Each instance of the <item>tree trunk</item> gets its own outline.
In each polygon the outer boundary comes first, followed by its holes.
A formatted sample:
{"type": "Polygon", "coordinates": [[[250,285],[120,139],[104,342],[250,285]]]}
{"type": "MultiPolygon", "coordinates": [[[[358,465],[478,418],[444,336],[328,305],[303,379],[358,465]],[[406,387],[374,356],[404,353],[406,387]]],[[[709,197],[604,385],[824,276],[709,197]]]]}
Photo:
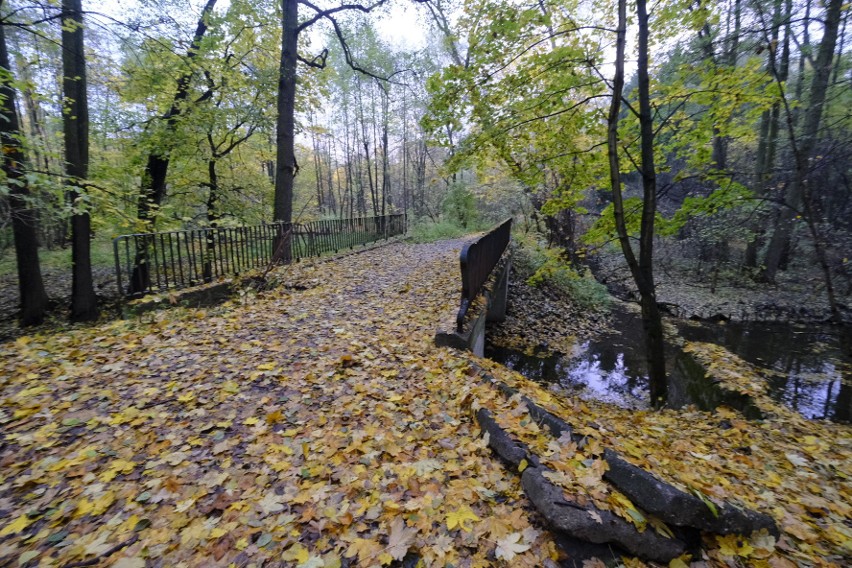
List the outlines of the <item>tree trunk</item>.
{"type": "Polygon", "coordinates": [[[654,217],[656,210],[656,175],[653,157],[653,129],[650,105],[648,68],[648,19],[645,0],[637,0],[637,11],[639,28],[638,75],[640,133],[641,137],[641,169],[643,184],[643,208],[641,222],[639,258],[637,258],[632,248],[626,226],[622,195],[620,168],[618,153],[618,125],[621,99],[624,83],[624,60],[626,25],[626,0],[619,0],[615,72],[612,98],[608,116],[608,152],[610,179],[612,188],[615,223],[622,251],[640,295],[650,386],[650,395],[653,406],[659,407],[666,403],[667,385],[661,315],[656,303],[652,264],[653,248],[654,217]]]}
{"type": "Polygon", "coordinates": [[[386,88],[381,87],[382,95],[382,189],[381,196],[382,200],[381,209],[381,214],[383,217],[387,214],[386,207],[392,207],[393,203],[391,192],[391,184],[389,166],[389,137],[388,133],[389,127],[389,94],[386,88]]]}
{"type": "Polygon", "coordinates": [[[373,177],[375,185],[374,202],[374,216],[380,215],[380,209],[385,205],[381,202],[383,198],[381,194],[382,189],[380,185],[379,176],[379,166],[380,162],[379,149],[378,124],[375,100],[375,96],[370,96],[371,110],[371,127],[373,154],[373,177]]]}
{"type": "Polygon", "coordinates": [[[402,94],[402,127],[403,125],[402,134],[401,149],[402,153],[401,157],[402,161],[402,196],[403,200],[402,211],[407,214],[410,206],[409,202],[408,181],[407,171],[408,167],[408,157],[407,122],[407,108],[406,89],[403,87],[402,94]]]}
{"type": "Polygon", "coordinates": [[[358,83],[358,102],[359,116],[361,124],[361,140],[364,150],[365,169],[366,169],[371,201],[372,210],[374,216],[378,216],[378,179],[376,178],[374,183],[372,163],[369,146],[369,131],[364,114],[363,100],[360,80],[358,83]]]}
{"type": "Polygon", "coordinates": [[[71,220],[72,242],[72,284],[71,321],[92,321],[98,318],[97,298],[94,290],[91,266],[90,241],[91,225],[85,198],[84,182],[88,176],[89,148],[89,123],[83,23],[81,0],[62,0],[63,18],[62,43],[64,105],[63,110],[63,129],[65,148],[65,167],[73,209],[71,220]]]}
{"type": "MultiPolygon", "coordinates": [[[[147,159],[146,166],[141,178],[140,193],[137,202],[137,217],[141,225],[140,230],[144,232],[154,231],[160,207],[166,195],[166,182],[170,159],[170,148],[161,148],[150,152],[147,159]]],[[[147,290],[150,284],[150,271],[146,239],[140,239],[135,258],[133,273],[130,280],[130,294],[140,294],[147,290]]],[[[183,105],[188,98],[190,85],[194,72],[190,70],[183,74],[178,80],[171,107],[163,117],[168,132],[173,132],[177,125],[177,121],[183,110],[183,105]]],[[[207,20],[212,12],[217,0],[208,0],[203,9],[191,43],[185,58],[190,63],[196,56],[201,42],[207,30],[207,20]]]]}
{"type": "Polygon", "coordinates": [[[327,168],[326,173],[327,175],[326,184],[328,188],[328,209],[333,216],[337,216],[338,203],[340,202],[339,195],[335,195],[334,180],[336,169],[335,159],[336,155],[334,147],[334,140],[331,136],[327,136],[327,140],[325,148],[327,160],[327,168]]]}
{"type": "Polygon", "coordinates": [[[839,32],[839,44],[837,50],[835,59],[836,63],[833,72],[832,85],[836,85],[838,83],[840,76],[840,72],[843,67],[842,62],[842,58],[845,47],[846,30],[849,19],[850,10],[848,9],[844,11],[841,28],[839,32]]]}
{"type": "MultiPolygon", "coordinates": [[[[214,156],[208,160],[208,197],[206,203],[206,215],[209,227],[213,228],[217,228],[220,217],[218,209],[219,188],[218,179],[218,175],[216,167],[218,159],[214,156]]],[[[203,278],[205,282],[211,282],[213,278],[213,269],[215,261],[215,231],[208,230],[205,237],[206,245],[206,252],[202,270],[203,274],[203,278]]],[[[208,141],[212,144],[212,140],[208,135],[208,141]]]]}
{"type": "MultiPolygon", "coordinates": [[[[804,54],[809,54],[811,49],[810,36],[809,29],[811,21],[811,0],[806,0],[805,5],[805,12],[802,24],[803,35],[799,51],[798,70],[794,98],[798,101],[802,101],[804,90],[807,58],[804,54]]],[[[798,105],[793,111],[793,123],[794,129],[798,129],[801,114],[798,105]]]]}
{"type": "MultiPolygon", "coordinates": [[[[166,192],[166,180],[170,159],[170,151],[160,149],[149,154],[145,170],[142,176],[142,183],[138,205],[138,218],[143,224],[145,230],[153,230],[158,212],[166,192]]],[[[194,73],[190,70],[178,79],[177,86],[171,107],[163,117],[166,121],[168,131],[173,131],[177,125],[177,120],[183,111],[183,103],[188,99],[190,83],[194,73]]],[[[196,57],[201,42],[207,30],[207,20],[212,12],[217,0],[208,0],[199,19],[193,39],[185,58],[190,61],[196,57]]]]}
{"type": "Polygon", "coordinates": [[[319,142],[318,140],[317,127],[313,120],[312,112],[309,118],[311,127],[311,136],[315,174],[317,209],[321,216],[324,210],[324,196],[323,181],[322,162],[319,142]]]}
{"type": "MultiPolygon", "coordinates": [[[[16,93],[11,84],[12,73],[6,44],[5,25],[0,25],[0,67],[6,76],[5,80],[0,82],[0,117],[5,125],[0,131],[0,137],[4,151],[2,155],[2,167],[7,179],[18,275],[21,307],[19,317],[21,326],[35,325],[42,322],[47,308],[48,300],[43,283],[40,267],[36,226],[36,214],[32,209],[29,199],[30,191],[22,170],[24,159],[20,137],[21,133],[16,108],[16,93]]],[[[4,2],[0,0],[0,8],[4,2]]]]}
{"type": "Polygon", "coordinates": [[[637,0],[638,44],[638,58],[637,65],[642,178],[643,184],[643,204],[640,235],[639,276],[636,283],[639,291],[642,310],[642,317],[645,334],[652,404],[658,407],[666,403],[667,389],[662,321],[656,300],[655,283],[653,273],[653,246],[657,188],[654,158],[654,134],[652,110],[650,103],[650,91],[648,71],[649,41],[649,30],[646,0],[637,0]]]}
{"type": "MultiPolygon", "coordinates": [[[[282,222],[289,226],[292,222],[294,179],[298,172],[298,166],[295,155],[295,102],[298,55],[298,0],[282,0],[282,44],[279,69],[276,135],[276,176],[273,219],[277,222],[282,222]]],[[[285,230],[275,243],[275,251],[282,251],[280,261],[284,263],[290,263],[292,255],[289,240],[292,232],[285,230]]]]}
{"type": "MultiPolygon", "coordinates": [[[[788,129],[793,147],[795,162],[795,171],[794,178],[788,186],[785,198],[784,208],[780,212],[778,221],[767,251],[764,276],[769,281],[773,281],[780,266],[784,249],[788,244],[792,235],[794,216],[804,213],[806,217],[812,217],[807,181],[810,159],[817,144],[826,94],[829,83],[841,16],[842,0],[830,0],[826,8],[824,31],[814,68],[807,111],[804,115],[804,122],[801,135],[798,140],[794,130],[792,120],[788,120],[788,129]]],[[[830,270],[824,258],[823,244],[816,228],[817,219],[805,218],[814,239],[815,251],[821,266],[826,283],[826,289],[834,317],[840,317],[834,296],[830,270]]]]}
{"type": "Polygon", "coordinates": [[[15,65],[22,83],[21,94],[25,111],[22,115],[21,129],[26,135],[30,142],[32,163],[46,172],[51,172],[51,161],[52,153],[47,133],[45,129],[45,115],[37,96],[33,88],[36,82],[30,70],[30,65],[21,54],[21,48],[15,35],[9,38],[13,53],[17,53],[15,65]]]}
{"type": "MultiPolygon", "coordinates": [[[[725,170],[727,166],[727,150],[728,140],[722,135],[720,129],[717,125],[713,125],[712,155],[711,159],[717,170],[725,170]]],[[[701,43],[704,58],[709,64],[715,68],[719,65],[714,46],[715,35],[708,21],[697,34],[701,43]]]]}
{"type": "Polygon", "coordinates": [[[276,144],[277,152],[274,220],[286,223],[292,222],[293,189],[295,175],[298,170],[295,155],[294,135],[295,129],[295,98],[297,73],[298,25],[298,0],[282,0],[282,45],[279,70],[278,97],[277,110],[278,110],[276,144]]]}
{"type": "MultiPolygon", "coordinates": [[[[764,197],[767,193],[767,187],[774,169],[779,130],[781,107],[781,102],[776,100],[772,107],[762,114],[755,171],[756,185],[756,193],[758,197],[764,197]]],[[[767,48],[767,68],[770,73],[776,73],[786,81],[789,65],[789,42],[790,32],[789,21],[790,13],[783,19],[787,21],[785,32],[783,55],[779,66],[777,62],[777,49],[782,21],[781,0],[775,0],[772,24],[772,33],[767,48]]],[[[761,219],[758,223],[754,234],[747,244],[745,255],[745,265],[754,269],[757,265],[758,250],[764,240],[766,220],[761,219]]]]}

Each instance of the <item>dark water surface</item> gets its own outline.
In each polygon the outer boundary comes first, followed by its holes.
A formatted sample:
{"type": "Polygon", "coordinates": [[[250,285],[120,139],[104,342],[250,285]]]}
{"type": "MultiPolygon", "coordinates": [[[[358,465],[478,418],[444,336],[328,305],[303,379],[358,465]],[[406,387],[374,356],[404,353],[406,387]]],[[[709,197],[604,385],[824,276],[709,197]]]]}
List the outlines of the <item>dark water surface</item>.
{"type": "MultiPolygon", "coordinates": [[[[769,393],[772,398],[810,418],[849,422],[852,417],[852,361],[848,332],[845,338],[838,328],[814,326],[803,328],[782,324],[748,323],[708,323],[682,322],[681,333],[688,341],[701,341],[719,344],[751,363],[775,371],[769,379],[769,393]]],[[[544,347],[533,355],[490,345],[486,346],[486,356],[536,381],[559,385],[584,397],[610,402],[626,408],[647,408],[649,404],[647,367],[644,359],[641,320],[634,314],[622,312],[616,314],[615,326],[621,333],[604,335],[580,343],[572,354],[551,353],[544,347]]],[[[704,370],[688,355],[670,346],[666,355],[669,369],[669,406],[677,408],[691,403],[707,411],[722,404],[737,408],[750,418],[760,418],[760,412],[747,397],[721,389],[704,377],[704,370]]]]}
{"type": "Polygon", "coordinates": [[[680,326],[680,334],[690,341],[701,341],[719,344],[754,365],[775,371],[768,379],[769,393],[772,398],[809,418],[848,422],[852,421],[852,337],[849,330],[835,326],[815,325],[802,326],[782,323],[732,322],[714,324],[689,322],[680,326]]]}

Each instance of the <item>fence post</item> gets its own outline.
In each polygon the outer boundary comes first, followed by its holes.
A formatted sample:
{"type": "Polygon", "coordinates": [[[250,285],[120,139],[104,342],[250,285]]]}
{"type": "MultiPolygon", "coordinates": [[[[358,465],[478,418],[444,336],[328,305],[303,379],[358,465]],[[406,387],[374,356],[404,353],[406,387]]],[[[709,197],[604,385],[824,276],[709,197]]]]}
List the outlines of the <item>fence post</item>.
{"type": "Polygon", "coordinates": [[[123,236],[120,236],[113,239],[113,247],[115,264],[117,285],[120,296],[124,296],[124,292],[122,284],[122,272],[120,260],[119,241],[127,238],[123,236]]]}

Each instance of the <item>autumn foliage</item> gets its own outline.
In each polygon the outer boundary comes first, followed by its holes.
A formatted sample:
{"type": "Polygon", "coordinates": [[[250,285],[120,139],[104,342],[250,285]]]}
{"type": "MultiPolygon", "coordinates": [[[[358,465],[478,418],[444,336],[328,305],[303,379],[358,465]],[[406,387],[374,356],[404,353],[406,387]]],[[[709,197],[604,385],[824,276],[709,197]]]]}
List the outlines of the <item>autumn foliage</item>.
{"type": "MultiPolygon", "coordinates": [[[[492,455],[473,415],[476,408],[488,408],[503,427],[534,449],[554,471],[551,477],[573,499],[593,502],[645,530],[668,531],[602,482],[601,452],[608,446],[682,489],[770,513],[782,530],[780,538],[765,534],[705,538],[701,552],[675,561],[678,567],[696,560],[710,565],[791,566],[800,563],[840,567],[851,553],[852,439],[848,426],[811,422],[778,407],[764,421],[748,422],[732,410],[640,412],[560,397],[500,366],[478,361],[492,374],[575,426],[589,441],[584,447],[548,436],[530,417],[520,397],[506,397],[478,377],[470,355],[432,346],[433,331],[452,318],[459,291],[455,268],[461,241],[425,245],[395,244],[331,261],[301,264],[283,268],[284,286],[205,310],[171,309],[131,319],[22,337],[1,346],[0,405],[0,565],[33,566],[111,565],[126,568],[160,565],[219,566],[274,563],[305,567],[400,565],[404,558],[425,566],[547,566],[565,558],[523,494],[518,476],[492,455]]],[[[732,357],[698,346],[718,363],[746,369],[732,357]]],[[[639,560],[624,558],[625,565],[640,566],[639,560]]]]}

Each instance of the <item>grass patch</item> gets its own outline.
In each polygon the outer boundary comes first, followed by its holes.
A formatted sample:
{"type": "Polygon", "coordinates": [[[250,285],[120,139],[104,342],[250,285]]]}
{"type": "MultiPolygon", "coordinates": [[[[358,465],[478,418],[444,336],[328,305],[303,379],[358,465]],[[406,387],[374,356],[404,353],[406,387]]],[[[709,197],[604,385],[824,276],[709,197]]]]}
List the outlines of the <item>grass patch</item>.
{"type": "Polygon", "coordinates": [[[479,222],[473,223],[469,223],[467,227],[463,227],[455,222],[445,220],[438,222],[433,222],[429,220],[421,220],[412,225],[410,230],[408,239],[412,242],[419,243],[425,243],[462,237],[466,235],[484,230],[490,227],[488,223],[479,222]]]}
{"type": "MultiPolygon", "coordinates": [[[[72,251],[70,244],[65,248],[59,248],[50,250],[43,248],[39,248],[39,257],[42,269],[67,270],[70,277],[72,251]]],[[[114,267],[112,240],[107,238],[97,238],[91,241],[91,260],[93,268],[114,267]]],[[[5,276],[16,273],[17,269],[14,247],[10,247],[3,251],[0,257],[0,276],[5,276]]]]}

